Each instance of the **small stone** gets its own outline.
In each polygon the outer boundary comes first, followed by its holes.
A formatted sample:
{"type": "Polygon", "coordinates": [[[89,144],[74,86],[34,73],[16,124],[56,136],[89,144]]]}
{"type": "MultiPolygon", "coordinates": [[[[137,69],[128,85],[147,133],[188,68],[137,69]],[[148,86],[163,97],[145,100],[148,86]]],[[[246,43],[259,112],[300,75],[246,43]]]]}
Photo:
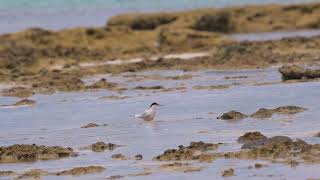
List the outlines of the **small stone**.
{"type": "Polygon", "coordinates": [[[137,155],[133,157],[135,158],[133,159],[138,160],[142,160],[143,158],[144,157],[140,154],[137,155]]]}
{"type": "Polygon", "coordinates": [[[225,113],[221,116],[217,119],[228,120],[238,120],[243,119],[248,117],[248,115],[246,115],[240,112],[232,110],[233,111],[226,112],[228,113],[225,113]]]}
{"type": "Polygon", "coordinates": [[[230,168],[231,169],[227,169],[222,172],[222,176],[225,177],[235,176],[234,175],[234,169],[230,168]]]}
{"type": "Polygon", "coordinates": [[[95,152],[102,152],[106,150],[113,150],[118,147],[118,145],[110,143],[107,144],[103,142],[98,142],[93,144],[88,148],[95,152]]]}
{"type": "Polygon", "coordinates": [[[92,128],[99,127],[99,125],[94,123],[90,123],[81,127],[82,128],[92,128]]]}
{"type": "Polygon", "coordinates": [[[119,160],[127,160],[129,159],[125,156],[121,154],[115,154],[111,156],[112,159],[119,160]]]}

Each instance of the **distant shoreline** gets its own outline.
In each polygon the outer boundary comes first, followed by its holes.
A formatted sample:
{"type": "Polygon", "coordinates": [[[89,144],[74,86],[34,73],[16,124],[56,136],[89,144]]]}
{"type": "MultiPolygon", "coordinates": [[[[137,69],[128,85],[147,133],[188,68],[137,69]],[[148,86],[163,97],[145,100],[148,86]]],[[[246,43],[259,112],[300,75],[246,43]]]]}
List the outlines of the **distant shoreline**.
{"type": "MultiPolygon", "coordinates": [[[[104,25],[106,21],[115,16],[128,13],[144,13],[185,11],[194,10],[201,8],[218,8],[232,6],[247,5],[240,1],[229,5],[218,4],[212,5],[205,5],[201,3],[197,6],[192,7],[191,5],[182,8],[180,7],[174,7],[170,8],[166,7],[160,7],[158,8],[152,7],[149,9],[142,9],[139,7],[103,7],[105,6],[97,7],[93,6],[89,8],[81,7],[76,7],[72,10],[67,8],[38,9],[35,7],[29,7],[23,8],[19,7],[14,7],[10,9],[1,9],[0,16],[0,34],[13,33],[25,30],[29,28],[37,27],[45,29],[55,30],[59,30],[82,27],[99,27],[104,25]]],[[[306,2],[304,1],[299,2],[295,1],[294,3],[303,3],[316,2],[311,0],[306,2]]],[[[268,3],[268,1],[264,3],[254,3],[249,5],[255,5],[264,4],[268,3]]],[[[282,2],[277,2],[277,4],[294,4],[280,1],[282,2]]]]}

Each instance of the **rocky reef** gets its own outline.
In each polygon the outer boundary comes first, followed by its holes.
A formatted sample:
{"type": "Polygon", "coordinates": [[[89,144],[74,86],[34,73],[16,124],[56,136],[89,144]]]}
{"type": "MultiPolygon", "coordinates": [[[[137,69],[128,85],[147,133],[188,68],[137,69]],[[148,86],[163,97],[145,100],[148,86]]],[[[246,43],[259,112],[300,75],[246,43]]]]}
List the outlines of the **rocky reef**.
{"type": "Polygon", "coordinates": [[[58,176],[63,176],[68,175],[77,176],[89,174],[98,173],[102,172],[106,169],[104,167],[98,166],[89,166],[87,167],[78,167],[68,170],[62,171],[55,174],[58,176]]]}
{"type": "Polygon", "coordinates": [[[218,144],[206,143],[205,143],[201,141],[199,142],[191,142],[189,146],[186,147],[182,145],[177,149],[169,149],[167,150],[162,154],[158,156],[154,157],[154,160],[165,161],[169,161],[198,160],[204,160],[204,158],[210,158],[210,160],[212,160],[211,158],[204,155],[202,155],[202,152],[208,151],[212,151],[217,149],[219,145],[218,144]]]}
{"type": "Polygon", "coordinates": [[[315,79],[320,78],[320,68],[314,69],[304,68],[300,66],[294,65],[288,65],[284,66],[283,65],[280,69],[279,67],[279,72],[280,72],[284,81],[291,80],[302,80],[315,79]]]}
{"type": "Polygon", "coordinates": [[[43,146],[45,145],[39,146],[34,144],[30,145],[24,144],[17,144],[12,146],[4,147],[0,147],[0,163],[13,163],[24,162],[42,160],[51,160],[68,157],[76,156],[77,154],[70,148],[66,148],[58,146],[43,146]]]}
{"type": "MultiPolygon", "coordinates": [[[[17,86],[2,93],[4,95],[21,97],[25,98],[37,93],[44,93],[60,91],[75,91],[97,89],[106,89],[117,90],[116,84],[108,82],[106,78],[87,87],[81,79],[85,76],[104,73],[111,73],[134,72],[150,69],[181,69],[185,70],[214,68],[219,69],[234,68],[238,69],[267,67],[271,65],[313,62],[317,59],[318,49],[320,42],[320,37],[304,38],[299,37],[291,38],[285,38],[281,40],[260,42],[238,42],[229,37],[229,33],[243,33],[317,28],[319,24],[319,2],[310,4],[288,5],[269,5],[233,7],[218,9],[204,9],[167,13],[154,13],[119,15],[112,18],[103,27],[87,28],[77,28],[55,31],[38,28],[32,28],[21,32],[8,34],[0,35],[0,82],[14,82],[17,86]],[[182,60],[174,57],[166,59],[161,55],[201,51],[209,52],[206,57],[193,58],[189,61],[182,60]],[[121,59],[136,59],[142,59],[138,62],[129,64],[105,64],[93,67],[82,66],[83,63],[93,63],[110,62],[121,59]],[[154,55],[159,57],[154,59],[154,55]]],[[[317,71],[307,71],[308,74],[294,73],[286,68],[282,68],[284,79],[307,77],[312,78],[318,77],[317,71]]]]}
{"type": "Polygon", "coordinates": [[[218,119],[227,120],[238,120],[250,117],[253,118],[259,119],[270,118],[275,114],[290,115],[295,114],[306,111],[308,109],[306,108],[305,108],[297,106],[282,106],[280,107],[268,109],[266,108],[261,108],[259,109],[254,113],[250,115],[247,115],[240,112],[236,111],[233,110],[223,114],[219,117],[218,118],[218,119]]]}

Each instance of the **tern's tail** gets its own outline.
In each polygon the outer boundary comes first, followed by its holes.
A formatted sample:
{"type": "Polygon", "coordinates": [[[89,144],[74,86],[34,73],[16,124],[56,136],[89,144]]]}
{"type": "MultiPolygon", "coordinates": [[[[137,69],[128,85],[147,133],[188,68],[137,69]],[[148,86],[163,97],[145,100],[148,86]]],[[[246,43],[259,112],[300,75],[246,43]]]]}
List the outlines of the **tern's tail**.
{"type": "Polygon", "coordinates": [[[133,116],[129,116],[128,118],[130,119],[137,118],[142,118],[140,117],[142,116],[137,114],[133,116]]]}
{"type": "Polygon", "coordinates": [[[137,118],[141,118],[141,115],[139,114],[137,114],[133,117],[137,118]]]}

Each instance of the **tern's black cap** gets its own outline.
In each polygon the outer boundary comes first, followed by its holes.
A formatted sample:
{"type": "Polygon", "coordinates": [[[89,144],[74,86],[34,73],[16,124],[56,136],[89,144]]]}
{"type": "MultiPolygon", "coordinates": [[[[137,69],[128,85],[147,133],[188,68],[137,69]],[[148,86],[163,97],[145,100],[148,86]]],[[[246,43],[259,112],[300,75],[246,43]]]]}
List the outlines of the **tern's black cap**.
{"type": "Polygon", "coordinates": [[[152,107],[154,105],[160,106],[159,105],[158,103],[153,103],[149,106],[152,107]]]}

